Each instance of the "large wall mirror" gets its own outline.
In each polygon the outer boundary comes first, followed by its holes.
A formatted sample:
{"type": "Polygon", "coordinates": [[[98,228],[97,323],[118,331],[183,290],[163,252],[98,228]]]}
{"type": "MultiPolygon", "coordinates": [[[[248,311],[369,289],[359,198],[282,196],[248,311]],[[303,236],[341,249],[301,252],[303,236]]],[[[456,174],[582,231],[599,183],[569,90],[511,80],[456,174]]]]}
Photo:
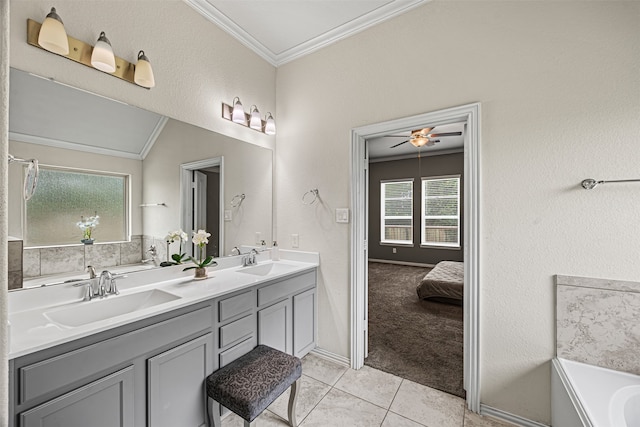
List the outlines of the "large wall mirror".
{"type": "MultiPolygon", "coordinates": [[[[16,240],[10,242],[10,289],[62,282],[68,275],[84,275],[88,264],[97,269],[129,266],[151,268],[180,251],[179,241],[167,246],[166,235],[181,228],[191,236],[190,224],[194,229],[204,228],[212,234],[207,250],[213,256],[229,256],[235,246],[259,244],[260,240],[270,243],[272,239],[272,151],[267,149],[131,106],[12,68],[10,78],[10,116],[9,153],[17,158],[39,160],[40,172],[36,192],[28,202],[23,199],[23,186],[26,168],[14,162],[9,167],[9,235],[16,240]],[[89,241],[81,242],[86,237],[78,223],[96,215],[100,217],[89,241]],[[21,279],[11,273],[17,269],[16,249],[19,245],[21,256],[21,279]]],[[[189,253],[190,238],[181,251],[189,253]]]]}

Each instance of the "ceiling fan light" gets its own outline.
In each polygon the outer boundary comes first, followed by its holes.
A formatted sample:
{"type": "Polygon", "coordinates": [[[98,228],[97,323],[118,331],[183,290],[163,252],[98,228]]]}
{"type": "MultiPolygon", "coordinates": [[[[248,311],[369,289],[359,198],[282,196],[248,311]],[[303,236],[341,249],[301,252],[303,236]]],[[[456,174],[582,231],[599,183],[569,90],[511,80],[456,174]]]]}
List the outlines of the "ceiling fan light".
{"type": "Polygon", "coordinates": [[[151,88],[155,86],[155,81],[153,71],[150,63],[148,59],[142,50],[138,53],[138,60],[135,67],[134,78],[134,82],[140,86],[147,88],[151,88]]]}
{"type": "Polygon", "coordinates": [[[101,32],[97,42],[93,49],[91,57],[91,63],[94,68],[107,73],[113,73],[116,69],[114,53],[110,42],[106,37],[105,32],[101,32]]]}
{"type": "Polygon", "coordinates": [[[416,147],[421,147],[428,144],[429,140],[429,139],[421,135],[422,136],[414,137],[416,138],[412,137],[410,140],[411,144],[415,146],[416,147]]]}
{"type": "Polygon", "coordinates": [[[257,106],[253,105],[250,110],[251,111],[250,116],[250,121],[249,126],[253,129],[260,131],[262,130],[262,122],[260,114],[257,108],[257,106]]]}
{"type": "Polygon", "coordinates": [[[45,49],[51,52],[61,55],[68,55],[69,51],[68,38],[62,21],[60,17],[56,12],[56,10],[53,6],[50,13],[46,17],[41,27],[38,37],[38,44],[45,49]]]}
{"type": "Polygon", "coordinates": [[[276,131],[275,121],[270,112],[268,112],[266,117],[266,121],[264,133],[268,135],[275,135],[276,131]]]}
{"type": "Polygon", "coordinates": [[[231,118],[233,122],[237,123],[244,124],[246,119],[244,110],[239,98],[235,97],[233,101],[233,108],[231,118]]]}

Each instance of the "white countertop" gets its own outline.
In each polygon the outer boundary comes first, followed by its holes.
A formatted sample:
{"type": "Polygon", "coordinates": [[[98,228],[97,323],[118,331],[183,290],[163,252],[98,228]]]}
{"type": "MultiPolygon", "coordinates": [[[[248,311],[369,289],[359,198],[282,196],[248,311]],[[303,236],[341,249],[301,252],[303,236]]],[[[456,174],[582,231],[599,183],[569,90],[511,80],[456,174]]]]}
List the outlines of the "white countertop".
{"type": "MultiPolygon", "coordinates": [[[[315,253],[280,250],[280,261],[274,261],[286,267],[286,272],[277,272],[263,276],[241,273],[240,257],[217,259],[219,266],[208,269],[208,278],[203,280],[194,280],[194,270],[182,271],[189,264],[130,273],[127,277],[116,280],[120,295],[111,295],[103,299],[95,299],[91,301],[82,301],[87,286],[75,286],[71,283],[23,290],[9,293],[10,351],[8,357],[12,359],[64,343],[147,318],[214,298],[265,282],[293,275],[315,268],[319,265],[319,255],[315,253]],[[79,305],[94,305],[98,310],[101,302],[153,289],[161,290],[179,298],[171,301],[102,320],[75,327],[68,327],[50,320],[45,313],[79,305]]],[[[269,252],[258,254],[258,265],[274,263],[269,258],[269,252]]]]}

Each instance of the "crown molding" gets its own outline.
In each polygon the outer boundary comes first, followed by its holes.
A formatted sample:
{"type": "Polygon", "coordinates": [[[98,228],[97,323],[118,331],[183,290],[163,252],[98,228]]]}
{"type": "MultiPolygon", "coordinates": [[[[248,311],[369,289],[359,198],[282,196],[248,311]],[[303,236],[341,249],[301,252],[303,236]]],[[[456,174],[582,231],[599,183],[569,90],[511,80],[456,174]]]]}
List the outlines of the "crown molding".
{"type": "Polygon", "coordinates": [[[60,140],[13,132],[9,132],[9,140],[13,141],[29,143],[46,146],[71,150],[80,151],[96,154],[105,155],[124,158],[138,160],[142,160],[142,156],[139,154],[126,152],[118,150],[109,149],[86,145],[60,140]]]}
{"type": "Polygon", "coordinates": [[[144,160],[148,154],[158,138],[165,126],[168,121],[168,117],[162,116],[142,149],[140,153],[140,158],[144,160]]]}
{"type": "Polygon", "coordinates": [[[396,1],[391,2],[372,11],[281,53],[274,53],[221,12],[205,0],[183,0],[207,19],[220,27],[272,65],[277,67],[318,50],[355,34],[431,1],[432,0],[411,0],[402,2],[396,1]]]}

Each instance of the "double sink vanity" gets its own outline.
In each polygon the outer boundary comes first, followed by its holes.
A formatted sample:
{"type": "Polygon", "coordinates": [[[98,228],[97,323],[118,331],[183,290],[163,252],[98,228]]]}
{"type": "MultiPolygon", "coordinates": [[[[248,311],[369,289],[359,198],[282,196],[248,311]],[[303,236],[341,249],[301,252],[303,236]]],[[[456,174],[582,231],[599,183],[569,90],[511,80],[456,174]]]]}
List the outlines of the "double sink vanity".
{"type": "Polygon", "coordinates": [[[316,279],[319,256],[314,253],[280,251],[282,260],[270,261],[268,251],[257,255],[257,265],[242,267],[240,257],[221,258],[205,280],[194,280],[193,271],[183,271],[183,265],[130,273],[115,280],[120,294],[84,301],[85,287],[72,283],[13,292],[9,295],[10,345],[9,363],[10,401],[10,426],[20,427],[75,426],[110,427],[157,426],[207,426],[204,381],[209,374],[243,355],[259,344],[265,344],[301,358],[315,347],[317,330],[317,308],[316,279]]]}

